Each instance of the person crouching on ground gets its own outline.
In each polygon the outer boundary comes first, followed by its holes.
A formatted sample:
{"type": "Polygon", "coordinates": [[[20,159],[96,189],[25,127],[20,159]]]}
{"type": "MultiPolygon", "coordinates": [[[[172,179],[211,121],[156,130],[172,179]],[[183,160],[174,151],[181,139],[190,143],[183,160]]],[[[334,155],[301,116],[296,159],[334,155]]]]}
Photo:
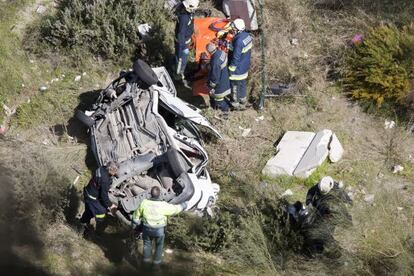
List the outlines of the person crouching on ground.
{"type": "Polygon", "coordinates": [[[207,52],[211,55],[210,63],[210,67],[208,77],[208,82],[207,84],[210,90],[210,95],[213,99],[214,103],[214,108],[219,109],[228,115],[229,107],[226,97],[231,94],[231,90],[229,77],[227,65],[228,61],[227,53],[223,51],[218,49],[214,43],[208,43],[206,47],[207,52]]]}
{"type": "Polygon", "coordinates": [[[167,224],[167,217],[179,213],[187,208],[187,203],[185,202],[179,205],[174,205],[160,200],[160,187],[154,186],[151,190],[151,199],[144,199],[137,210],[133,214],[133,224],[137,225],[143,222],[143,238],[144,242],[143,255],[143,261],[145,265],[151,263],[152,255],[152,242],[155,241],[156,248],[153,263],[156,266],[161,264],[162,258],[165,234],[165,228],[167,224]]]}
{"type": "Polygon", "coordinates": [[[117,207],[116,205],[111,203],[108,193],[112,183],[113,178],[117,175],[118,171],[118,167],[117,163],[111,161],[104,167],[98,168],[86,187],[84,189],[84,196],[85,210],[80,220],[81,223],[85,224],[89,224],[92,218],[95,218],[96,224],[96,234],[102,234],[105,228],[104,220],[106,215],[107,211],[113,212],[117,207]]]}

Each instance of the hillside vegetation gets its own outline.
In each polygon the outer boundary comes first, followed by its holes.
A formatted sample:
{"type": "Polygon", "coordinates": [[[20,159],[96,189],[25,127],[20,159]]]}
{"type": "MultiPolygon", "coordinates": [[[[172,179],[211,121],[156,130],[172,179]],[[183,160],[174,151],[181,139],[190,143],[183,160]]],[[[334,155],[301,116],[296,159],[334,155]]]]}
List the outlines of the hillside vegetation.
{"type": "MultiPolygon", "coordinates": [[[[377,103],[402,99],[410,90],[412,66],[402,54],[411,49],[411,34],[402,39],[401,33],[409,32],[414,10],[412,1],[266,0],[265,4],[263,30],[266,36],[266,77],[269,84],[278,82],[295,84],[296,90],[294,95],[267,101],[262,113],[252,110],[231,113],[229,120],[218,120],[215,111],[205,108],[205,113],[224,136],[223,140],[206,142],[210,160],[209,169],[215,182],[222,186],[215,218],[197,218],[184,214],[170,220],[167,245],[174,253],[166,256],[166,267],[160,274],[259,275],[297,274],[302,275],[410,275],[414,273],[413,213],[414,175],[414,139],[394,112],[367,114],[359,103],[348,97],[349,90],[368,89],[370,97],[363,97],[377,103]],[[303,240],[293,231],[280,223],[281,205],[286,201],[304,200],[307,189],[325,175],[329,175],[344,182],[354,197],[354,205],[348,209],[354,219],[352,225],[338,223],[333,238],[334,250],[311,258],[301,251],[303,240]],[[326,163],[306,181],[291,177],[265,178],[260,174],[264,164],[275,153],[274,144],[287,130],[317,131],[326,128],[333,129],[346,150],[343,160],[335,164],[326,163]],[[389,78],[391,85],[372,86],[369,77],[353,82],[351,73],[372,73],[367,69],[382,65],[387,61],[387,70],[377,71],[377,79],[389,78]],[[357,33],[362,35],[364,44],[351,46],[350,41],[357,33]],[[397,127],[384,130],[384,119],[397,120],[397,127]],[[405,170],[395,175],[391,171],[394,165],[402,165],[405,170]],[[293,197],[279,198],[286,189],[293,190],[293,197]],[[252,129],[248,137],[242,137],[240,127],[252,129]],[[366,195],[374,195],[374,202],[366,202],[366,195]],[[255,120],[262,115],[265,120],[255,120]]],[[[27,272],[58,275],[108,274],[135,274],[139,272],[139,251],[129,232],[112,219],[105,240],[92,242],[83,239],[75,219],[81,205],[80,194],[94,166],[88,155],[86,130],[73,119],[74,110],[91,104],[99,89],[105,86],[119,70],[127,68],[134,58],[145,55],[151,63],[170,65],[173,42],[173,19],[159,7],[163,1],[106,0],[102,1],[62,1],[55,7],[47,0],[0,2],[0,35],[6,39],[0,41],[0,65],[7,69],[0,73],[0,101],[17,107],[17,113],[11,119],[9,132],[0,141],[0,152],[4,157],[0,163],[0,178],[3,190],[0,233],[3,238],[12,234],[0,251],[9,257],[0,260],[0,271],[27,272]],[[31,12],[32,20],[26,23],[24,34],[8,30],[17,23],[21,12],[33,10],[40,3],[47,4],[48,10],[43,16],[31,12]],[[142,42],[132,29],[144,21],[155,25],[156,35],[151,43],[142,42]],[[39,92],[39,87],[44,84],[49,88],[44,92],[39,92]],[[29,234],[15,229],[31,229],[29,234]],[[73,81],[80,74],[81,81],[73,81]]],[[[258,35],[255,39],[252,71],[248,86],[255,100],[261,90],[261,52],[258,35]]],[[[213,8],[216,1],[202,1],[203,7],[213,8]]],[[[189,94],[179,86],[179,95],[189,94]]]]}

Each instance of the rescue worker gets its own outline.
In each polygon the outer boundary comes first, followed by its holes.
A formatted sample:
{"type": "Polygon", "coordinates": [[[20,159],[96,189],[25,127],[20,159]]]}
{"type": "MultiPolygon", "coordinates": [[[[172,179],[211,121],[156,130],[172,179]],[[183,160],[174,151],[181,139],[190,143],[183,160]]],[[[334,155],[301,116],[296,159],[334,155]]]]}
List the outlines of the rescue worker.
{"type": "Polygon", "coordinates": [[[184,0],[181,5],[177,10],[177,22],[175,32],[176,39],[175,44],[176,73],[176,77],[182,80],[185,85],[187,84],[184,73],[187,65],[188,58],[189,52],[189,48],[194,30],[194,11],[198,8],[199,4],[199,0],[184,0]]]}
{"type": "Polygon", "coordinates": [[[233,107],[237,110],[242,110],[246,108],[247,100],[247,79],[251,61],[251,51],[253,44],[253,40],[249,33],[245,31],[245,23],[243,19],[238,18],[231,22],[230,26],[234,35],[233,41],[230,46],[230,56],[229,69],[232,93],[233,107]]]}
{"type": "Polygon", "coordinates": [[[143,254],[143,260],[144,264],[150,264],[152,257],[152,241],[154,240],[156,245],[155,254],[153,262],[154,265],[160,265],[162,260],[163,249],[165,233],[165,228],[167,224],[167,216],[175,215],[187,208],[187,203],[185,202],[179,205],[174,205],[160,200],[160,189],[157,185],[151,188],[151,199],[144,199],[137,210],[133,214],[133,219],[132,217],[133,224],[138,225],[142,222],[143,226],[143,239],[144,243],[143,254]]]}
{"type": "Polygon", "coordinates": [[[216,44],[212,43],[208,43],[206,47],[207,51],[211,56],[210,63],[210,67],[208,77],[208,82],[207,84],[210,90],[210,95],[214,101],[214,108],[219,109],[224,112],[224,114],[228,115],[229,107],[226,97],[231,94],[231,90],[229,77],[227,65],[228,61],[227,53],[217,48],[216,44]]]}
{"type": "Polygon", "coordinates": [[[306,205],[312,204],[316,209],[320,205],[319,203],[323,197],[326,197],[329,193],[333,195],[344,202],[351,203],[352,201],[343,189],[343,182],[335,182],[332,177],[328,176],[324,176],[320,182],[309,189],[307,193],[306,200],[306,205]]]}
{"type": "Polygon", "coordinates": [[[306,203],[310,211],[314,213],[312,223],[302,228],[301,232],[304,237],[304,247],[305,253],[312,257],[316,254],[324,253],[324,255],[333,258],[338,258],[341,254],[341,248],[334,238],[333,234],[337,225],[345,226],[352,225],[352,217],[348,210],[348,204],[352,204],[352,201],[345,192],[342,182],[335,182],[330,175],[322,178],[320,182],[309,189],[306,198],[306,203]]]}
{"type": "Polygon", "coordinates": [[[96,234],[102,234],[105,228],[104,220],[106,215],[107,211],[113,212],[118,207],[110,202],[108,193],[112,183],[112,178],[116,176],[118,171],[118,165],[114,162],[110,161],[105,167],[98,168],[86,187],[84,189],[84,196],[85,210],[80,220],[80,222],[85,224],[89,224],[91,219],[95,217],[96,225],[96,234]]]}

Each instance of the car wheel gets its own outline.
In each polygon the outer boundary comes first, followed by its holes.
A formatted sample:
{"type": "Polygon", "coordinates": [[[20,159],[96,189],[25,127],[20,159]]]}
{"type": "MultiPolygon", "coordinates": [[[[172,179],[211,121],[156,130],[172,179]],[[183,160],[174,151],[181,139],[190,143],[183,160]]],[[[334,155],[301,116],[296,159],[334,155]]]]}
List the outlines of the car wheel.
{"type": "Polygon", "coordinates": [[[155,84],[158,83],[158,78],[156,74],[152,69],[147,63],[140,59],[139,59],[135,61],[133,65],[133,69],[138,78],[142,80],[145,83],[150,86],[155,84]]]}
{"type": "Polygon", "coordinates": [[[88,116],[83,112],[81,110],[77,110],[75,114],[75,117],[85,125],[88,127],[90,127],[94,125],[95,124],[95,120],[92,118],[88,116]]]}

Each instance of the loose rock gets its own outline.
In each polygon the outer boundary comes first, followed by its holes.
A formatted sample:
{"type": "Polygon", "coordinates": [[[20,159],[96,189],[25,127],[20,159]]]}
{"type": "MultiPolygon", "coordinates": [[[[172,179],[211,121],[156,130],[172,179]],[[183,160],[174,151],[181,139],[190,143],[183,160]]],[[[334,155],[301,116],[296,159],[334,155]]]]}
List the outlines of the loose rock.
{"type": "Polygon", "coordinates": [[[79,82],[81,80],[82,76],[81,75],[77,75],[79,76],[76,76],[74,80],[75,82],[79,82]]]}

